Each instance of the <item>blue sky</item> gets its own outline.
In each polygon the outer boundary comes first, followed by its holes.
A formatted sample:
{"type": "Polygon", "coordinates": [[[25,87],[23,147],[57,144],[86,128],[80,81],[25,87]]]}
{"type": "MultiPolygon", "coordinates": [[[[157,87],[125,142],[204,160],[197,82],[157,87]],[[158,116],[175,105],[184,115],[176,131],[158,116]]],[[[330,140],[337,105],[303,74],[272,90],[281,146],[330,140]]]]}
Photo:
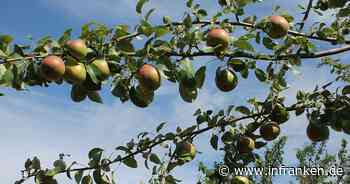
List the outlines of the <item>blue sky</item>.
{"type": "MultiPolygon", "coordinates": [[[[130,103],[121,104],[119,100],[108,94],[108,85],[103,92],[105,104],[99,105],[88,102],[77,104],[70,101],[68,86],[53,86],[49,88],[33,88],[25,92],[17,92],[7,89],[0,89],[7,96],[1,97],[0,111],[1,123],[0,136],[0,145],[2,149],[0,153],[0,163],[5,169],[0,172],[0,182],[5,183],[11,183],[19,177],[24,161],[29,157],[38,156],[46,166],[61,153],[67,153],[72,155],[72,159],[86,164],[88,150],[96,146],[100,146],[110,152],[118,145],[123,144],[131,138],[136,136],[138,132],[154,130],[159,122],[168,121],[167,130],[173,130],[177,126],[188,126],[195,120],[192,115],[197,108],[210,109],[224,108],[231,104],[240,104],[250,97],[257,96],[264,99],[267,91],[267,85],[259,83],[253,76],[246,80],[242,80],[236,90],[231,93],[221,93],[214,86],[213,78],[209,73],[204,87],[195,103],[189,104],[182,101],[178,94],[177,86],[165,82],[156,95],[154,103],[147,109],[138,109],[130,103]]],[[[10,34],[16,37],[16,43],[25,43],[25,36],[30,35],[35,39],[48,35],[58,37],[66,28],[72,28],[77,36],[81,25],[92,20],[112,26],[116,24],[124,24],[135,25],[139,19],[134,10],[135,0],[31,0],[27,1],[19,0],[2,0],[0,11],[0,34],[10,34]]],[[[292,87],[286,93],[288,102],[292,102],[298,89],[312,90],[316,84],[320,84],[332,78],[329,73],[327,68],[316,69],[316,62],[308,62],[300,69],[301,75],[289,75],[289,83],[292,87]]],[[[184,183],[195,183],[198,162],[203,161],[210,164],[219,159],[222,153],[212,151],[208,143],[208,135],[202,135],[200,140],[197,140],[198,150],[205,153],[198,156],[195,161],[174,172],[183,179],[184,183]]],[[[302,116],[290,121],[282,127],[283,134],[289,136],[286,152],[288,156],[287,162],[293,163],[296,148],[309,143],[305,134],[305,129],[307,122],[302,116]]],[[[156,7],[158,12],[151,17],[154,22],[161,20],[161,15],[171,15],[175,20],[183,15],[183,1],[163,0],[154,0],[145,8],[156,7]]],[[[138,169],[128,169],[123,166],[115,166],[118,181],[123,184],[132,183],[139,183],[148,179],[151,172],[142,167],[138,169]]],[[[248,12],[265,15],[278,0],[266,0],[266,3],[251,8],[248,12]]],[[[338,148],[341,138],[349,139],[349,136],[332,132],[329,147],[332,152],[338,148]]],[[[212,74],[219,62],[209,62],[213,58],[201,58],[195,61],[196,65],[207,64],[212,74]]],[[[296,13],[296,2],[305,2],[303,0],[297,1],[282,1],[282,8],[288,10],[292,13],[296,13]]],[[[204,7],[209,8],[209,13],[213,13],[217,8],[211,4],[205,3],[204,7]]],[[[311,19],[320,21],[327,20],[327,16],[322,18],[312,15],[311,19]]],[[[340,55],[344,59],[348,55],[340,55]]]]}

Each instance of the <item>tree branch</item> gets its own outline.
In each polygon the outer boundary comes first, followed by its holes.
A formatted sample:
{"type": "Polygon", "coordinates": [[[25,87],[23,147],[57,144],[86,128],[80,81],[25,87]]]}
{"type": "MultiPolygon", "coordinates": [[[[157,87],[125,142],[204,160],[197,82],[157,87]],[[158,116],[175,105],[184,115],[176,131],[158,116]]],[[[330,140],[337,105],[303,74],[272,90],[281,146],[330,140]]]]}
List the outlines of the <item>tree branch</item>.
{"type": "MultiPolygon", "coordinates": [[[[276,55],[260,54],[253,54],[245,52],[239,51],[225,54],[224,57],[237,58],[248,58],[252,59],[261,60],[272,61],[287,60],[291,58],[310,59],[323,57],[337,54],[342,53],[348,51],[350,51],[350,45],[346,45],[346,46],[338,48],[326,50],[308,54],[291,54],[275,56],[276,55]]],[[[174,52],[167,55],[172,56],[189,57],[208,56],[212,56],[217,55],[213,52],[196,52],[188,54],[189,53],[178,53],[174,52]]]]}
{"type": "Polygon", "coordinates": [[[302,21],[300,24],[299,32],[303,30],[305,23],[306,22],[308,18],[313,4],[313,0],[309,0],[308,6],[302,21]]]}

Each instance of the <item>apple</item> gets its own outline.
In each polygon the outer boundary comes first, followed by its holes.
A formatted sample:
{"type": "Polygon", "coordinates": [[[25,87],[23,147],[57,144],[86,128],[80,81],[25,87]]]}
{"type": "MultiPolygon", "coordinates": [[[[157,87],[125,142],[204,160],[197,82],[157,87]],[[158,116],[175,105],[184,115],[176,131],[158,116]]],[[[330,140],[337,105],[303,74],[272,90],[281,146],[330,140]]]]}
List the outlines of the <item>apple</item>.
{"type": "Polygon", "coordinates": [[[194,159],[196,155],[196,151],[197,152],[195,147],[194,144],[191,143],[186,141],[182,141],[184,142],[177,143],[175,151],[176,155],[179,160],[182,160],[186,162],[186,161],[190,161],[194,159]]]}
{"type": "Polygon", "coordinates": [[[329,128],[326,126],[314,123],[310,123],[307,128],[307,135],[311,141],[315,142],[319,142],[327,140],[329,137],[329,128]]]}
{"type": "Polygon", "coordinates": [[[268,20],[267,29],[268,29],[267,33],[271,38],[276,39],[281,38],[287,35],[287,34],[289,30],[289,24],[287,20],[284,17],[280,16],[270,16],[268,20]]]}
{"type": "Polygon", "coordinates": [[[264,140],[269,141],[271,141],[275,139],[279,136],[280,132],[280,127],[276,122],[272,122],[267,124],[266,124],[261,127],[260,128],[260,134],[264,140]]]}
{"type": "Polygon", "coordinates": [[[82,59],[86,57],[89,51],[89,50],[86,45],[84,40],[79,39],[75,39],[77,40],[70,40],[66,42],[66,48],[67,48],[69,53],[74,57],[78,59],[82,59]]]}
{"type": "Polygon", "coordinates": [[[62,78],[65,72],[65,66],[63,60],[59,57],[51,55],[44,58],[40,66],[40,70],[42,75],[46,80],[50,81],[54,81],[58,80],[62,78]]]}
{"type": "Polygon", "coordinates": [[[107,61],[104,59],[98,59],[94,60],[91,64],[93,66],[99,71],[99,75],[98,75],[101,81],[102,80],[106,80],[110,75],[111,74],[110,71],[107,61]]]}
{"type": "Polygon", "coordinates": [[[161,77],[159,72],[157,68],[149,64],[144,64],[139,68],[137,72],[137,76],[139,80],[140,85],[152,91],[154,91],[158,89],[160,87],[161,83],[161,77]]]}
{"type": "Polygon", "coordinates": [[[217,50],[218,51],[222,51],[227,48],[230,42],[230,37],[229,33],[224,30],[225,29],[219,28],[215,28],[210,30],[207,36],[207,45],[211,47],[215,47],[217,50]]]}
{"type": "Polygon", "coordinates": [[[235,73],[228,69],[220,70],[219,68],[216,73],[216,75],[215,79],[216,85],[220,90],[224,92],[228,92],[232,90],[237,86],[238,82],[237,75],[236,77],[235,73]]]}
{"type": "Polygon", "coordinates": [[[87,73],[85,67],[83,63],[80,63],[70,59],[65,64],[65,71],[64,78],[68,81],[72,83],[81,83],[86,80],[87,73]]]}
{"type": "Polygon", "coordinates": [[[179,92],[181,97],[185,102],[192,103],[197,98],[198,94],[198,92],[196,88],[187,88],[184,84],[180,82],[179,87],[179,92]]]}
{"type": "Polygon", "coordinates": [[[86,99],[87,95],[87,90],[81,85],[73,85],[71,89],[71,97],[72,101],[76,102],[80,102],[86,99]]]}
{"type": "Polygon", "coordinates": [[[133,104],[141,108],[145,108],[149,106],[153,100],[154,96],[154,92],[152,91],[145,90],[140,86],[135,87],[137,88],[132,87],[129,92],[130,99],[133,104]]]}
{"type": "Polygon", "coordinates": [[[249,178],[248,178],[244,176],[235,176],[232,180],[231,184],[250,184],[250,182],[249,178]]]}
{"type": "Polygon", "coordinates": [[[245,136],[241,136],[243,137],[240,137],[237,144],[239,152],[245,154],[243,153],[248,153],[252,152],[255,148],[255,142],[252,138],[245,136]]]}
{"type": "Polygon", "coordinates": [[[270,119],[273,121],[279,123],[277,124],[281,124],[289,120],[289,113],[282,105],[278,104],[273,108],[273,109],[270,115],[270,119]]]}

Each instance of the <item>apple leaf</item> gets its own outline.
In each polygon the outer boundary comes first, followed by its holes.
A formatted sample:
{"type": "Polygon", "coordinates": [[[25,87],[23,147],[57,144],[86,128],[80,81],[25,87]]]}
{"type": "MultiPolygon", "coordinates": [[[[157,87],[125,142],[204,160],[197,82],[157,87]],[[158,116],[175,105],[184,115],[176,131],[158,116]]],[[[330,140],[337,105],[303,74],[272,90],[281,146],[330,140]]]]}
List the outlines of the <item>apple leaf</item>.
{"type": "Polygon", "coordinates": [[[156,164],[161,164],[161,160],[159,158],[156,154],[152,153],[150,156],[150,161],[156,164]]]}
{"type": "Polygon", "coordinates": [[[167,122],[162,122],[164,123],[159,124],[157,128],[156,127],[156,132],[158,132],[163,128],[166,123],[167,122]]]}
{"type": "Polygon", "coordinates": [[[210,140],[210,143],[212,147],[216,150],[218,149],[218,136],[217,135],[213,135],[210,140]]]}
{"type": "Polygon", "coordinates": [[[90,77],[93,82],[93,83],[98,84],[99,82],[99,81],[95,72],[96,71],[98,71],[98,69],[95,69],[97,68],[91,65],[87,65],[86,67],[87,73],[88,73],[90,77]]]}
{"type": "Polygon", "coordinates": [[[104,150],[100,148],[94,148],[90,150],[88,154],[89,159],[93,160],[97,160],[99,161],[101,159],[102,153],[104,150]]]}
{"type": "Polygon", "coordinates": [[[83,175],[84,171],[82,170],[78,171],[77,171],[74,176],[76,183],[79,184],[81,182],[83,175]]]}
{"type": "Polygon", "coordinates": [[[92,101],[97,103],[101,103],[102,104],[103,102],[102,98],[98,92],[96,91],[89,91],[87,95],[88,95],[88,98],[92,101]]]}
{"type": "Polygon", "coordinates": [[[250,108],[248,108],[244,106],[238,106],[238,108],[237,106],[235,110],[245,115],[250,115],[251,113],[249,109],[250,108]]]}
{"type": "Polygon", "coordinates": [[[142,13],[142,9],[145,3],[146,3],[150,0],[138,0],[137,2],[136,9],[137,13],[141,14],[142,13]]]}
{"type": "Polygon", "coordinates": [[[262,70],[258,68],[256,69],[255,70],[255,74],[258,80],[262,82],[266,81],[267,79],[266,73],[262,70]]]}
{"type": "Polygon", "coordinates": [[[137,168],[137,161],[132,157],[130,157],[128,158],[124,160],[123,159],[123,163],[127,166],[131,168],[137,168]]]}
{"type": "Polygon", "coordinates": [[[156,26],[158,27],[154,27],[154,31],[156,35],[156,37],[161,37],[167,34],[168,32],[169,34],[169,31],[167,27],[163,26],[156,26]]]}
{"type": "Polygon", "coordinates": [[[199,89],[202,88],[203,84],[204,84],[205,78],[206,66],[203,66],[199,69],[198,69],[195,75],[197,89],[198,87],[199,89]]]}
{"type": "Polygon", "coordinates": [[[342,91],[342,94],[345,95],[350,94],[350,85],[346,86],[345,86],[342,91]]]}

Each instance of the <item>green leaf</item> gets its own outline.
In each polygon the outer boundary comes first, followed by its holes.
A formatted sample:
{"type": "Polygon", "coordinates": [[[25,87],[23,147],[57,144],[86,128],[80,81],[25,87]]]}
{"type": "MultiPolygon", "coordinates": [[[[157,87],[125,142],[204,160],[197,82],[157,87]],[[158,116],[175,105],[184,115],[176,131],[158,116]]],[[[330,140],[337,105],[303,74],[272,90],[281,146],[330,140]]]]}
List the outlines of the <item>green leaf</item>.
{"type": "Polygon", "coordinates": [[[229,131],[228,131],[226,132],[225,132],[221,138],[222,142],[226,144],[231,144],[233,142],[235,134],[234,136],[233,132],[229,131]]]}
{"type": "Polygon", "coordinates": [[[9,35],[0,35],[0,44],[3,44],[7,46],[8,45],[13,41],[13,37],[9,35]]]}
{"type": "Polygon", "coordinates": [[[245,115],[250,115],[251,113],[249,109],[250,108],[248,108],[244,106],[238,106],[237,108],[236,106],[236,111],[237,111],[245,115]]]}
{"type": "Polygon", "coordinates": [[[90,100],[94,102],[102,104],[103,102],[102,97],[100,95],[98,91],[88,91],[87,95],[90,100]]]}
{"type": "Polygon", "coordinates": [[[196,89],[196,82],[194,69],[191,61],[187,59],[180,61],[180,65],[179,69],[181,69],[176,73],[177,77],[177,81],[181,82],[183,85],[190,89],[196,89]]]}
{"type": "Polygon", "coordinates": [[[191,28],[192,26],[192,19],[190,15],[187,15],[185,19],[184,20],[184,24],[186,27],[187,28],[191,28]]]}
{"type": "Polygon", "coordinates": [[[32,168],[35,170],[40,170],[41,169],[41,165],[40,161],[38,157],[34,157],[32,161],[32,168]]]}
{"type": "Polygon", "coordinates": [[[134,157],[130,157],[128,158],[124,160],[123,159],[123,163],[127,166],[131,168],[137,168],[138,167],[137,162],[134,157]]]}
{"type": "Polygon", "coordinates": [[[136,9],[137,13],[141,14],[142,13],[142,9],[145,3],[146,3],[150,0],[138,0],[137,2],[136,9]]]}
{"type": "Polygon", "coordinates": [[[212,147],[216,150],[218,149],[218,136],[216,135],[212,135],[211,140],[210,138],[210,143],[212,147]]]}
{"type": "Polygon", "coordinates": [[[168,32],[169,34],[169,31],[167,27],[163,26],[156,26],[158,27],[154,27],[153,31],[155,32],[156,36],[157,37],[161,37],[167,34],[168,32]]]}
{"type": "Polygon", "coordinates": [[[185,60],[180,61],[180,69],[185,72],[188,76],[190,76],[194,77],[195,74],[193,66],[191,61],[187,59],[183,59],[185,60]]]}
{"type": "Polygon", "coordinates": [[[90,150],[88,154],[89,159],[92,160],[100,161],[100,160],[102,156],[102,154],[104,150],[100,148],[94,148],[90,150]]]}
{"type": "Polygon", "coordinates": [[[58,43],[63,46],[69,39],[70,41],[72,29],[67,29],[60,38],[59,37],[58,43]]]}
{"type": "Polygon", "coordinates": [[[146,22],[148,20],[150,16],[155,10],[155,8],[153,8],[149,10],[146,15],[145,18],[146,22]]]}
{"type": "Polygon", "coordinates": [[[207,11],[203,9],[199,9],[198,12],[197,12],[200,18],[206,17],[208,15],[207,11]]]}
{"type": "Polygon", "coordinates": [[[253,51],[254,51],[254,47],[250,44],[248,40],[244,39],[239,39],[233,43],[234,46],[242,50],[253,51]]]}
{"type": "Polygon", "coordinates": [[[197,71],[195,75],[197,89],[198,87],[199,89],[202,88],[202,87],[204,83],[206,74],[205,75],[206,71],[206,66],[201,66],[203,67],[200,67],[197,71]]]}
{"type": "Polygon", "coordinates": [[[164,123],[159,124],[157,128],[156,127],[156,132],[158,132],[163,128],[166,123],[167,122],[162,122],[164,123]]]}
{"type": "Polygon", "coordinates": [[[263,44],[267,49],[271,49],[272,50],[276,45],[273,41],[273,40],[268,37],[264,37],[263,40],[263,44]]]}
{"type": "Polygon", "coordinates": [[[87,72],[91,78],[92,81],[96,84],[98,84],[100,82],[97,77],[98,74],[96,75],[95,71],[98,71],[98,69],[96,69],[96,67],[92,65],[87,65],[86,68],[87,72]]]}
{"type": "Polygon", "coordinates": [[[152,25],[148,22],[144,20],[142,20],[140,25],[138,29],[138,31],[148,37],[154,32],[152,25]]]}
{"type": "Polygon", "coordinates": [[[82,170],[78,171],[77,171],[74,176],[76,183],[79,184],[81,182],[83,175],[84,171],[82,170]]]}
{"type": "Polygon", "coordinates": [[[122,77],[121,75],[117,74],[114,77],[112,84],[111,92],[114,96],[119,98],[121,102],[124,102],[128,100],[129,99],[129,95],[128,80],[123,78],[122,77]]]}
{"type": "Polygon", "coordinates": [[[350,94],[350,85],[348,85],[344,87],[342,91],[342,94],[345,95],[346,95],[350,94]]]}
{"type": "Polygon", "coordinates": [[[258,68],[255,69],[255,74],[258,80],[262,82],[266,81],[267,80],[267,76],[266,73],[262,70],[258,68]]]}
{"type": "Polygon", "coordinates": [[[156,164],[161,164],[161,162],[159,158],[156,154],[152,153],[150,156],[150,161],[156,164]]]}
{"type": "Polygon", "coordinates": [[[170,16],[164,16],[163,19],[163,23],[166,24],[171,24],[172,20],[170,16]]]}

